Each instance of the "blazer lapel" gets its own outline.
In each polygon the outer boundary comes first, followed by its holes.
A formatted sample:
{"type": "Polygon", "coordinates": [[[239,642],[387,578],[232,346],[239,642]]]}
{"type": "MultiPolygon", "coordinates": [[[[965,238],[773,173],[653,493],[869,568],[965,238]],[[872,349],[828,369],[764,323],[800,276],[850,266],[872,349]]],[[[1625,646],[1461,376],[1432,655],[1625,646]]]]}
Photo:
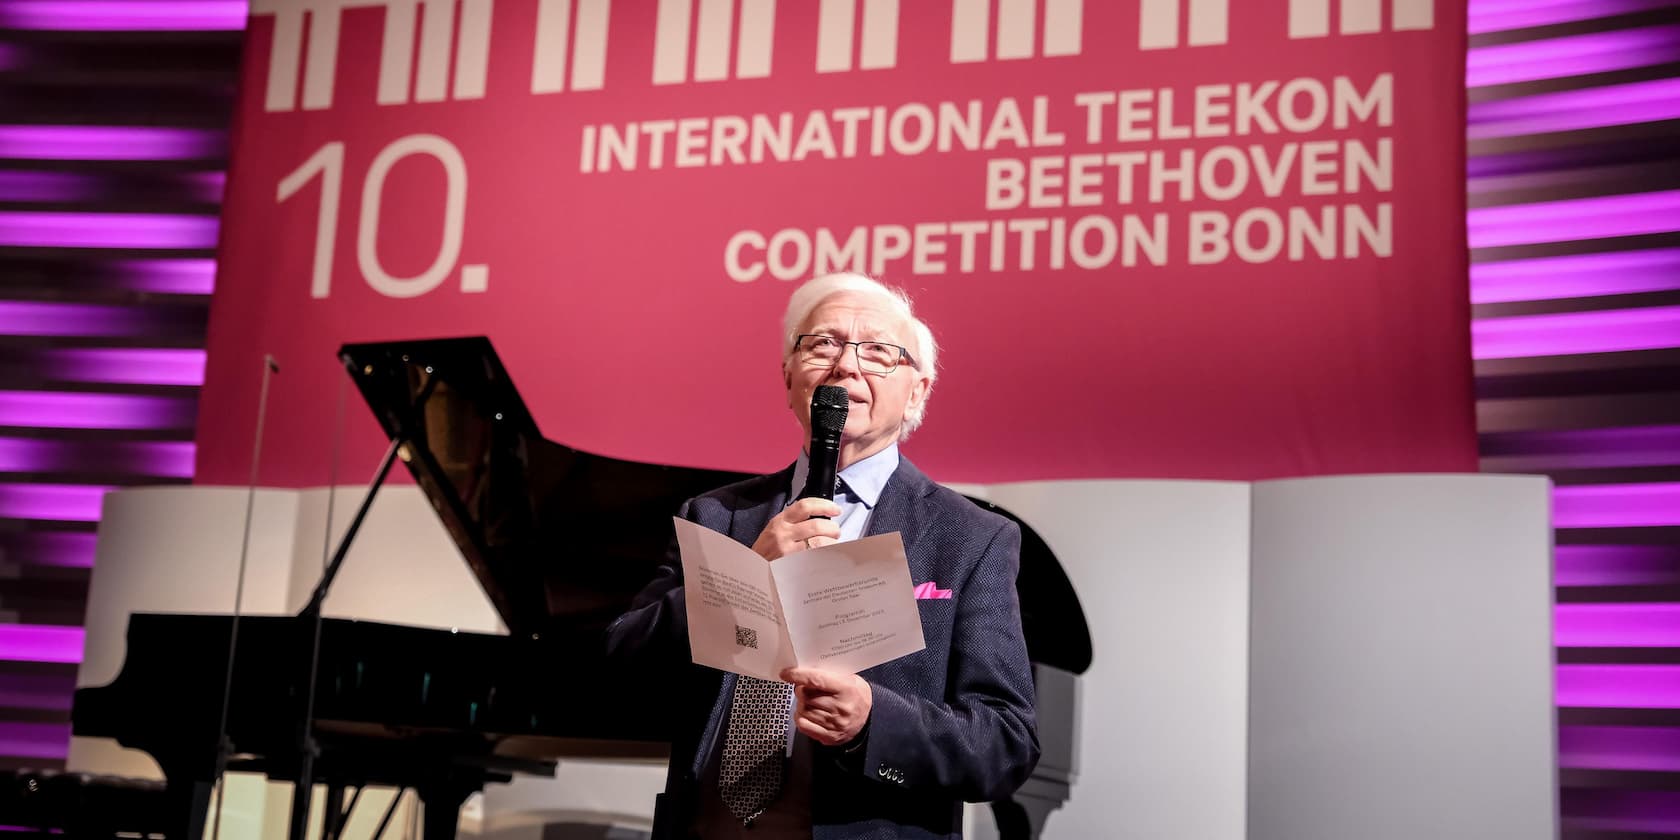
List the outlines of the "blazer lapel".
{"type": "Polygon", "coordinates": [[[931,571],[927,559],[922,557],[917,545],[920,529],[910,527],[921,498],[933,489],[932,481],[908,460],[901,457],[900,464],[884,488],[865,535],[870,536],[898,532],[903,540],[912,580],[916,584],[930,579],[931,571]]]}
{"type": "Polygon", "coordinates": [[[791,483],[795,464],[791,464],[782,470],[768,477],[761,487],[762,494],[752,499],[744,499],[746,503],[732,513],[728,531],[729,536],[747,546],[751,546],[771,519],[786,507],[792,496],[791,483]]]}

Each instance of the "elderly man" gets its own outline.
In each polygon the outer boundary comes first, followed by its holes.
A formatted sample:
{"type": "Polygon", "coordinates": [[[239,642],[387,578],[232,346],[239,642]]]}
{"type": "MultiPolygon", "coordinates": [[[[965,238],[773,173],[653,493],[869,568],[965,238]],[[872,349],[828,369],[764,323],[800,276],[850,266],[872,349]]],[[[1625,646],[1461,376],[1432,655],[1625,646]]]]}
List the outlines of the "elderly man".
{"type": "Polygon", "coordinates": [[[817,385],[842,385],[849,396],[835,500],[795,499],[809,469],[805,452],[787,469],[717,490],[686,502],[680,515],[749,545],[768,561],[832,541],[897,531],[902,534],[913,582],[951,591],[951,598],[918,600],[926,649],[854,675],[811,668],[789,668],[781,683],[741,677],[690,664],[681,567],[674,556],[608,631],[608,649],[617,657],[671,668],[675,732],[667,788],[656,809],[655,838],[953,838],[961,836],[961,803],[1006,797],[1028,777],[1038,757],[1032,684],[1015,589],[1019,528],[930,480],[898,452],[900,442],[921,422],[935,377],[935,343],[905,297],[860,274],[834,274],[811,280],[793,293],[784,320],[782,373],[789,406],[810,439],[810,398],[817,385]]]}

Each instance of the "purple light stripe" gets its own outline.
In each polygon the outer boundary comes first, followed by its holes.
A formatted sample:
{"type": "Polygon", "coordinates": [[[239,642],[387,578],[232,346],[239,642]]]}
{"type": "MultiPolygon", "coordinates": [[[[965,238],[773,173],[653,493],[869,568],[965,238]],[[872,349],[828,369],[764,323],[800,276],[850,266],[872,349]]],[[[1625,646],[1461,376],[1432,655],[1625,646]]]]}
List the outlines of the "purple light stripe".
{"type": "Polygon", "coordinates": [[[1659,121],[1680,117],[1680,77],[1620,85],[1598,87],[1472,104],[1468,106],[1467,138],[1471,141],[1659,121]]]}
{"type": "Polygon", "coordinates": [[[130,290],[169,294],[209,295],[213,292],[215,275],[215,260],[207,258],[183,258],[121,261],[112,266],[120,278],[122,287],[130,290]]]}
{"type": "Polygon", "coordinates": [[[1564,648],[1621,647],[1680,647],[1680,603],[1566,603],[1555,606],[1554,639],[1556,646],[1564,648]]]}
{"type": "Polygon", "coordinates": [[[1621,586],[1656,586],[1680,583],[1680,549],[1666,546],[1624,545],[1562,545],[1554,548],[1554,585],[1562,587],[1621,586]]]}
{"type": "MultiPolygon", "coordinates": [[[[1664,791],[1593,788],[1563,788],[1560,801],[1562,818],[1561,825],[1567,835],[1576,831],[1613,832],[1636,832],[1639,837],[1651,836],[1646,831],[1661,836],[1671,836],[1680,830],[1680,794],[1664,791]]],[[[1622,837],[1620,833],[1611,833],[1609,837],[1622,837]]],[[[1588,834],[1594,838],[1602,835],[1588,834]]]]}
{"type": "Polygon", "coordinates": [[[1525,204],[1505,205],[1472,209],[1466,214],[1470,248],[1482,248],[1591,239],[1668,232],[1680,230],[1680,189],[1525,204]]]}
{"type": "Polygon", "coordinates": [[[1544,79],[1550,79],[1662,64],[1674,61],[1680,49],[1680,26],[1656,26],[1644,28],[1586,34],[1469,49],[1466,63],[1466,87],[1471,88],[1544,79]]]}
{"type": "Polygon", "coordinates": [[[1539,454],[1568,454],[1598,452],[1650,453],[1666,458],[1680,458],[1680,426],[1674,425],[1620,427],[1512,432],[1481,436],[1480,448],[1482,455],[1539,454]]]}
{"type": "Polygon", "coordinates": [[[66,711],[71,710],[75,679],[68,676],[21,674],[9,674],[0,679],[0,707],[49,711],[66,711]]]}
{"type": "MultiPolygon", "coordinates": [[[[0,158],[39,160],[191,160],[226,157],[226,138],[222,132],[196,129],[138,126],[86,126],[0,125],[0,158]]],[[[128,3],[109,3],[107,8],[122,9],[128,3]]]]}
{"type": "MultiPolygon", "coordinates": [[[[91,202],[99,199],[107,193],[107,186],[98,179],[84,174],[22,170],[0,170],[0,201],[15,203],[58,203],[91,202]]],[[[221,204],[225,191],[225,172],[193,172],[174,177],[182,192],[192,200],[213,204],[221,204]]]]}
{"type": "Polygon", "coordinates": [[[1626,105],[1672,98],[1674,90],[1680,89],[1680,78],[1671,78],[1569,90],[1475,103],[1469,106],[1468,121],[1472,124],[1488,121],[1552,115],[1584,107],[1596,107],[1626,105]]]}
{"type": "Polygon", "coordinates": [[[1561,726],[1559,730],[1559,766],[1570,769],[1626,770],[1680,772],[1680,729],[1648,727],[1586,726],[1561,726]]]}
{"type": "Polygon", "coordinates": [[[1581,168],[1571,168],[1566,164],[1558,171],[1545,172],[1525,171],[1466,178],[1466,194],[1470,198],[1469,207],[1473,209],[1511,203],[1510,201],[1484,200],[1485,198],[1513,191],[1553,194],[1561,190],[1572,190],[1596,186],[1633,168],[1616,166],[1581,168]]]}
{"type": "Polygon", "coordinates": [[[98,0],[0,0],[0,28],[65,31],[237,31],[245,28],[248,4],[242,0],[129,0],[123,2],[102,2],[98,0]]]}
{"type": "Polygon", "coordinates": [[[1556,705],[1568,708],[1588,708],[1673,709],[1680,708],[1680,666],[1667,665],[1570,665],[1556,666],[1556,705]]]}
{"type": "Polygon", "coordinates": [[[1662,8],[1671,0],[1505,0],[1501,2],[1486,0],[1475,0],[1468,5],[1468,31],[1472,34],[1527,28],[1583,20],[1589,20],[1657,8],[1662,8]]]}
{"type": "Polygon", "coordinates": [[[92,485],[18,483],[0,484],[0,518],[68,522],[97,522],[101,517],[103,497],[115,487],[92,485]]]}
{"type": "Polygon", "coordinates": [[[226,177],[226,172],[215,171],[209,172],[191,173],[183,178],[187,185],[190,193],[195,199],[208,203],[221,203],[225,197],[226,177]]]}
{"type": "Polygon", "coordinates": [[[67,203],[91,200],[99,194],[98,183],[92,178],[80,174],[30,171],[0,171],[0,199],[9,202],[67,203]]]}
{"type": "Polygon", "coordinates": [[[148,328],[146,312],[139,308],[91,304],[20,301],[0,301],[0,335],[29,336],[119,337],[141,335],[148,328]]]}
{"type": "Polygon", "coordinates": [[[201,349],[174,349],[78,348],[45,351],[42,355],[42,369],[47,375],[63,381],[123,384],[197,386],[203,385],[207,352],[201,349]]]}
{"type": "Polygon", "coordinates": [[[195,444],[188,441],[136,441],[88,443],[30,438],[0,437],[0,472],[23,473],[73,472],[97,469],[102,472],[117,471],[156,477],[191,478],[194,469],[195,444]]]}
{"type": "Polygon", "coordinates": [[[1680,465],[1680,426],[1651,426],[1551,431],[1537,431],[1483,435],[1480,439],[1481,462],[1484,470],[1510,471],[1680,465]]]}
{"type": "Polygon", "coordinates": [[[1471,299],[1474,304],[1530,300],[1540,300],[1647,292],[1680,289],[1680,249],[1611,252],[1472,264],[1470,269],[1471,299]]]}
{"type": "Polygon", "coordinates": [[[76,664],[81,662],[85,635],[82,627],[50,625],[5,624],[0,626],[0,661],[76,664]]]}
{"type": "Polygon", "coordinates": [[[31,473],[51,471],[55,466],[53,454],[54,442],[43,441],[35,439],[0,438],[0,472],[13,473],[31,473]]]}
{"type": "Polygon", "coordinates": [[[189,479],[193,477],[196,463],[196,443],[189,441],[151,442],[144,444],[135,444],[133,448],[137,472],[163,477],[189,479]]]}
{"type": "Polygon", "coordinates": [[[1559,169],[1566,169],[1573,165],[1570,158],[1555,149],[1469,156],[1466,161],[1467,176],[1472,183],[1479,179],[1530,173],[1541,173],[1559,169]]]}
{"type": "Polygon", "coordinates": [[[18,723],[6,722],[0,724],[0,755],[21,758],[59,760],[67,759],[71,725],[51,723],[18,723]]]}
{"type": "Polygon", "coordinates": [[[1476,319],[1471,323],[1473,359],[1522,358],[1604,352],[1620,352],[1680,347],[1680,306],[1625,309],[1476,319]]]}
{"type": "Polygon", "coordinates": [[[25,54],[21,48],[15,45],[0,43],[0,73],[20,68],[26,64],[25,54]]]}
{"type": "Polygon", "coordinates": [[[92,568],[95,564],[97,541],[97,535],[90,531],[32,531],[7,538],[6,545],[9,556],[30,565],[69,568],[92,568]]]}
{"type": "Polygon", "coordinates": [[[196,400],[187,398],[134,395],[15,391],[0,391],[0,425],[25,428],[178,430],[191,428],[195,422],[196,400]]]}
{"type": "Polygon", "coordinates": [[[1560,470],[1661,466],[1671,466],[1673,461],[1680,460],[1669,454],[1611,452],[1578,453],[1559,455],[1539,455],[1483,456],[1479,459],[1480,471],[1494,473],[1544,473],[1560,470]]]}
{"type": "Polygon", "coordinates": [[[1560,486],[1553,489],[1553,523],[1556,528],[1658,527],[1680,525],[1680,483],[1632,483],[1628,484],[1560,486]]]}
{"type": "Polygon", "coordinates": [[[150,214],[39,212],[0,212],[0,245],[29,247],[210,249],[216,245],[219,222],[215,216],[150,214]]]}

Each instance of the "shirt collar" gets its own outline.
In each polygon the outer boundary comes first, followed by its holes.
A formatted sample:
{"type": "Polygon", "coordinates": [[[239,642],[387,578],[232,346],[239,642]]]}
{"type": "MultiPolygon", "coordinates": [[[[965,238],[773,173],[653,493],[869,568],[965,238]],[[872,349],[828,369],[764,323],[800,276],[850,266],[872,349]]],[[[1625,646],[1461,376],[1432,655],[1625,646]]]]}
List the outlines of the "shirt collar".
{"type": "MultiPolygon", "coordinates": [[[[877,503],[887,483],[898,468],[900,461],[898,445],[894,442],[882,450],[862,460],[849,465],[838,474],[853,494],[867,507],[872,509],[877,503]]],[[[809,472],[808,454],[801,450],[796,462],[792,477],[790,498],[796,496],[803,488],[809,472]]]]}

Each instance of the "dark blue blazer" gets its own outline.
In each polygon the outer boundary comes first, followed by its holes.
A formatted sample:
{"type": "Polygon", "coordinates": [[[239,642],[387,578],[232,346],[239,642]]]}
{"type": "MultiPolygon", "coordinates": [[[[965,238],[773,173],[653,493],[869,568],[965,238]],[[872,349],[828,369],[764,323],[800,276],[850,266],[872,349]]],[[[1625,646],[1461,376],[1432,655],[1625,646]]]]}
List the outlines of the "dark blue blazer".
{"type": "MultiPolygon", "coordinates": [[[[814,840],[961,837],[961,802],[1006,798],[1024,782],[1038,760],[1032,673],[1023,637],[1016,591],[1020,534],[1015,523],[984,510],[934,482],[903,458],[872,513],[867,535],[901,532],[914,584],[932,581],[953,598],[918,600],[926,649],[862,672],[872,689],[872,711],[861,749],[815,747],[811,804],[814,840]]],[[[674,548],[667,563],[607,632],[608,652],[616,658],[662,668],[673,677],[671,696],[675,728],[667,787],[656,808],[654,838],[685,838],[700,796],[717,794],[699,789],[704,763],[722,734],[736,677],[691,663],[681,569],[674,548]]],[[[792,466],[778,473],[751,479],[691,499],[679,515],[750,545],[789,500],[792,466]]]]}

